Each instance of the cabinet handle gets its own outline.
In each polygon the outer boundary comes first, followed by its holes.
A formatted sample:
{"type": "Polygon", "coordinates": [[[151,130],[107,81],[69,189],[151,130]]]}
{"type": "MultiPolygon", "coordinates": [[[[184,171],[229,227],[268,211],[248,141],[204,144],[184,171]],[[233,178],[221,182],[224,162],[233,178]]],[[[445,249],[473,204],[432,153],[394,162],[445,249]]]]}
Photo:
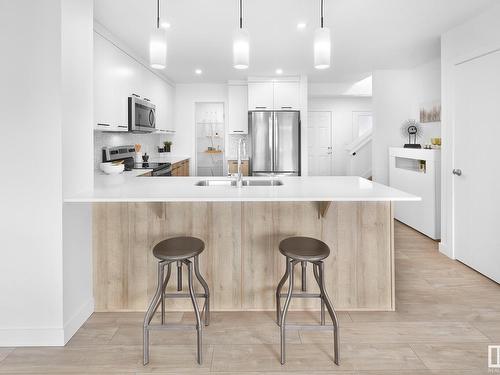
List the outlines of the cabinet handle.
{"type": "Polygon", "coordinates": [[[126,125],[120,125],[117,127],[124,128],[128,128],[128,126],[126,125]]]}
{"type": "Polygon", "coordinates": [[[144,97],[143,100],[150,102],[150,99],[144,97]]]}
{"type": "Polygon", "coordinates": [[[245,131],[241,130],[234,130],[231,132],[236,133],[242,133],[245,131]]]}
{"type": "Polygon", "coordinates": [[[98,126],[104,126],[109,127],[110,125],[111,124],[103,123],[97,123],[98,126]]]}
{"type": "Polygon", "coordinates": [[[282,106],[281,109],[292,109],[292,106],[282,106]]]}
{"type": "Polygon", "coordinates": [[[134,93],[132,93],[132,96],[134,96],[138,98],[140,98],[140,96],[134,93]]]}
{"type": "Polygon", "coordinates": [[[268,107],[264,106],[257,106],[254,108],[259,109],[265,109],[268,107]]]}

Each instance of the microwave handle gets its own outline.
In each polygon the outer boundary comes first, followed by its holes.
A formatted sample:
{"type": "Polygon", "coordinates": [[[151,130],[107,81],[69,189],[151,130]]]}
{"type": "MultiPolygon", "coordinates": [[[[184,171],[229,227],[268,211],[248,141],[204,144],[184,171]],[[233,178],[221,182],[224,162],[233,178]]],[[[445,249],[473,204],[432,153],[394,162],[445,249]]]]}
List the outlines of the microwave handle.
{"type": "Polygon", "coordinates": [[[155,115],[153,110],[151,108],[149,115],[149,122],[151,127],[154,127],[155,125],[155,115]]]}

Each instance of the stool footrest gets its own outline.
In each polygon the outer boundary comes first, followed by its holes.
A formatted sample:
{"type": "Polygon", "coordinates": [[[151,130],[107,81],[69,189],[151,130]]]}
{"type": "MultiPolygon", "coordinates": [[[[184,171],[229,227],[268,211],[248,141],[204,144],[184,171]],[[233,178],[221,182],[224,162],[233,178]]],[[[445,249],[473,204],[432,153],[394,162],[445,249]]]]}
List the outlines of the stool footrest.
{"type": "Polygon", "coordinates": [[[195,330],[197,329],[196,325],[190,324],[170,324],[166,325],[156,324],[151,324],[146,327],[149,330],[195,330]]]}
{"type": "MultiPolygon", "coordinates": [[[[292,293],[292,297],[295,298],[321,298],[321,294],[307,293],[292,293]]],[[[286,293],[281,293],[280,296],[281,298],[285,298],[289,295],[286,293]]]]}
{"type": "MultiPolygon", "coordinates": [[[[190,298],[190,294],[186,293],[164,293],[164,297],[167,298],[190,298]]],[[[207,298],[207,295],[203,293],[195,293],[195,297],[200,298],[207,298]]]]}

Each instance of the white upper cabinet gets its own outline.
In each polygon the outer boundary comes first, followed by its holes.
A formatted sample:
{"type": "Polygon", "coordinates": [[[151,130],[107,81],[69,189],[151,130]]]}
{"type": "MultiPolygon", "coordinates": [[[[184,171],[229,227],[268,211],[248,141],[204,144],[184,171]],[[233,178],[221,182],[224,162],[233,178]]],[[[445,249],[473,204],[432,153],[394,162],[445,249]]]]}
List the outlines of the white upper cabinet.
{"type": "Polygon", "coordinates": [[[230,85],[228,87],[228,134],[248,134],[248,96],[247,94],[248,90],[247,85],[230,85]]]}
{"type": "Polygon", "coordinates": [[[248,110],[272,110],[274,105],[274,86],[273,82],[248,82],[248,110]]]}
{"type": "Polygon", "coordinates": [[[164,80],[122,51],[98,34],[94,32],[94,129],[105,131],[128,131],[128,97],[134,94],[140,97],[149,99],[156,107],[156,125],[159,132],[174,132],[173,121],[173,88],[164,80]]]}
{"type": "Polygon", "coordinates": [[[121,113],[126,97],[122,101],[120,96],[126,87],[130,72],[116,68],[123,66],[122,55],[118,49],[114,48],[109,48],[109,43],[99,35],[94,34],[94,128],[99,130],[108,131],[128,131],[128,121],[125,119],[126,113],[121,113]]]}
{"type": "Polygon", "coordinates": [[[296,81],[287,81],[274,81],[252,82],[248,82],[248,109],[252,111],[257,110],[300,110],[300,82],[296,81]]]}
{"type": "Polygon", "coordinates": [[[274,109],[279,110],[288,110],[286,109],[299,110],[300,108],[300,82],[274,82],[274,109]]]}

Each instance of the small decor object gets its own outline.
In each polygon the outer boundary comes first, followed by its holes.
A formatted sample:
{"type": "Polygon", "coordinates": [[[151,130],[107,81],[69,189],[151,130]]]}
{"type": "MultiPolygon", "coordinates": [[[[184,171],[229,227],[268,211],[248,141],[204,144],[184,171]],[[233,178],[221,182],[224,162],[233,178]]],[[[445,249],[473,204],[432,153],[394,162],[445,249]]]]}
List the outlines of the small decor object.
{"type": "Polygon", "coordinates": [[[170,141],[165,141],[164,144],[165,148],[165,152],[171,152],[171,150],[172,142],[170,141]]]}
{"type": "Polygon", "coordinates": [[[420,112],[420,123],[425,123],[440,122],[441,120],[441,104],[438,102],[433,102],[435,103],[425,104],[421,105],[420,112]]]}
{"type": "Polygon", "coordinates": [[[141,144],[136,144],[134,145],[135,153],[135,161],[136,163],[140,163],[142,162],[141,147],[142,147],[141,144]]]}
{"type": "Polygon", "coordinates": [[[431,138],[432,147],[437,149],[441,148],[441,138],[439,137],[435,138],[431,138]]]}
{"type": "Polygon", "coordinates": [[[142,156],[142,158],[143,162],[147,163],[149,159],[149,155],[146,153],[145,152],[142,156]]]}
{"type": "Polygon", "coordinates": [[[417,138],[421,138],[422,134],[422,130],[420,124],[416,120],[412,119],[408,119],[402,124],[401,128],[401,132],[404,138],[408,137],[408,143],[404,145],[404,148],[417,148],[419,149],[423,147],[419,144],[417,144],[417,138]]]}

